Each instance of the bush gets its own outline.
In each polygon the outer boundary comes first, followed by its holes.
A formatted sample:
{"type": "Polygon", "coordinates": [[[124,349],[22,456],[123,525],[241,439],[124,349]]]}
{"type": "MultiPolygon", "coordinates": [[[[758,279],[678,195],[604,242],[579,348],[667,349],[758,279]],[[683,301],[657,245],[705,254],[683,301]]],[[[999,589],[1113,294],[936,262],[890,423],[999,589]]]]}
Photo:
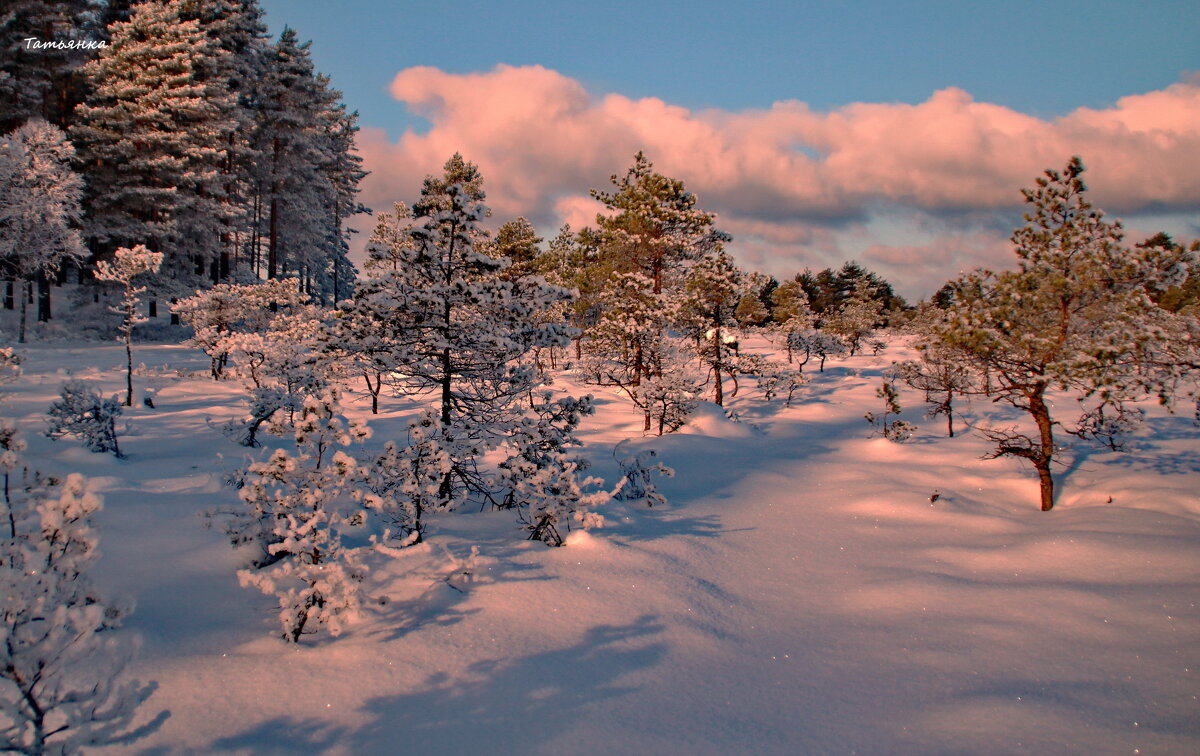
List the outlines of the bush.
{"type": "Polygon", "coordinates": [[[115,398],[105,399],[84,381],[71,379],[62,386],[59,399],[52,404],[48,412],[49,422],[46,435],[54,439],[69,435],[76,436],[90,451],[99,453],[111,452],[118,457],[122,456],[118,446],[115,421],[121,414],[120,404],[115,398]]]}

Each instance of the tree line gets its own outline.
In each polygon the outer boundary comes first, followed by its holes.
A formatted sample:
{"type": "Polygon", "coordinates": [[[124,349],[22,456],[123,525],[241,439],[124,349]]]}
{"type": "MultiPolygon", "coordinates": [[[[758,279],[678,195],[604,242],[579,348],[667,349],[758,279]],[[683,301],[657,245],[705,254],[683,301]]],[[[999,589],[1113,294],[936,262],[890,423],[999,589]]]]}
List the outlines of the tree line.
{"type": "Polygon", "coordinates": [[[118,248],[142,245],[165,256],[152,287],[158,297],[177,298],[211,283],[289,277],[320,301],[333,301],[349,293],[356,272],[347,257],[350,218],[367,210],[355,199],[365,171],[354,148],[358,114],[348,111],[328,77],[314,70],[309,46],[291,28],[269,40],[257,0],[152,0],[143,3],[30,0],[16,13],[0,17],[7,49],[0,70],[0,130],[7,133],[0,147],[0,219],[4,232],[0,250],[0,274],[7,280],[6,308],[31,298],[36,287],[38,320],[51,318],[50,285],[76,271],[81,283],[91,283],[96,261],[110,260],[118,248]],[[24,37],[68,39],[87,36],[108,42],[100,51],[25,49],[24,37]]]}

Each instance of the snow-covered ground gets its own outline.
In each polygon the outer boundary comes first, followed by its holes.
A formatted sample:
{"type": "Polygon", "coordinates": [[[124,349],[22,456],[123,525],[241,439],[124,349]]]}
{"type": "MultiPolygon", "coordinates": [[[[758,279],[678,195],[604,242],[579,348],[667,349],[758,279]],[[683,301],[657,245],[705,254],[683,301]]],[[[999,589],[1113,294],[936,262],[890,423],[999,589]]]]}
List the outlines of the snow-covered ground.
{"type": "MultiPolygon", "coordinates": [[[[251,453],[224,438],[215,426],[242,411],[238,382],[212,382],[204,355],[178,346],[137,346],[138,386],[155,388],[157,407],[129,410],[121,460],[40,436],[44,413],[69,371],[115,393],[124,385],[120,346],[34,344],[9,404],[31,441],[27,459],[46,473],[84,472],[106,499],[98,524],[102,552],[96,581],[137,603],[125,626],[144,638],[132,675],[161,686],[144,707],[144,720],[165,709],[171,716],[157,734],[111,753],[224,754],[1070,753],[1200,753],[1200,445],[1192,420],[1155,409],[1128,454],[1078,452],[1061,471],[1057,509],[1042,514],[1032,471],[1016,461],[982,461],[987,444],[972,433],[946,439],[943,420],[923,420],[919,394],[904,391],[905,418],[922,426],[905,445],[871,437],[863,412],[880,409],[879,374],[900,351],[833,362],[799,393],[793,408],[763,402],[748,386],[731,403],[740,423],[709,405],[678,435],[643,439],[628,402],[603,390],[582,434],[596,473],[615,483],[614,444],[630,436],[638,448],[654,448],[678,475],[659,484],[670,504],[650,509],[614,503],[605,508],[606,526],[556,549],[524,541],[509,513],[453,513],[434,518],[427,543],[394,560],[377,559],[368,581],[377,601],[341,637],[310,636],[298,647],[279,641],[273,601],[236,583],[242,559],[199,513],[237,502],[223,478],[251,453]]],[[[361,394],[348,403],[375,427],[374,445],[398,435],[412,407],[393,399],[376,419],[361,394]]],[[[1002,411],[976,404],[973,419],[1002,411]]]]}

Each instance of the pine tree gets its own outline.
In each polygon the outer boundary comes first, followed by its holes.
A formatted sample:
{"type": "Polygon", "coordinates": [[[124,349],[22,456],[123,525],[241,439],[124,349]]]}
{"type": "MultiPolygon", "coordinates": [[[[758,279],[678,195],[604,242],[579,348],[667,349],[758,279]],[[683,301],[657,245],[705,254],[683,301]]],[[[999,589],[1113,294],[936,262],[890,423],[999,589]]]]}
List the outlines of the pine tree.
{"type": "Polygon", "coordinates": [[[363,306],[381,315],[390,310],[394,328],[386,339],[395,387],[405,392],[431,395],[440,426],[436,436],[452,459],[452,470],[443,477],[438,500],[446,507],[473,493],[484,495],[488,487],[478,473],[476,464],[484,449],[505,436],[520,414],[518,403],[541,381],[528,356],[532,349],[565,345],[570,331],[562,324],[536,322],[535,314],[570,296],[564,290],[546,284],[538,277],[509,282],[497,274],[507,265],[475,249],[477,224],[487,212],[459,185],[451,185],[446,192],[447,208],[427,217],[424,224],[411,230],[414,244],[393,249],[399,260],[395,270],[360,288],[361,296],[373,299],[363,306]]]}
{"type": "Polygon", "coordinates": [[[856,282],[854,291],[842,303],[833,314],[827,316],[824,320],[823,328],[829,332],[842,338],[849,349],[849,356],[854,356],[864,340],[881,324],[883,305],[881,301],[875,298],[869,282],[861,278],[856,282]]]}
{"type": "Polygon", "coordinates": [[[256,177],[258,236],[267,236],[266,278],[271,279],[293,274],[299,279],[302,290],[322,300],[341,298],[354,273],[347,257],[348,218],[366,210],[355,200],[358,182],[366,175],[354,150],[357,114],[347,114],[327,76],[315,72],[310,55],[310,42],[301,43],[293,29],[285,29],[267,57],[267,66],[256,93],[258,119],[252,143],[259,157],[256,177]]]}
{"type": "Polygon", "coordinates": [[[724,251],[705,257],[689,271],[686,282],[686,295],[683,306],[684,317],[690,321],[696,333],[702,335],[699,353],[701,361],[708,369],[713,382],[713,401],[720,406],[724,404],[724,382],[727,377],[734,381],[734,395],[737,390],[735,358],[727,340],[737,323],[736,316],[742,274],[724,251]]]}
{"type": "Polygon", "coordinates": [[[1169,357],[1178,328],[1167,312],[1154,304],[1149,292],[1166,290],[1186,278],[1188,261],[1182,255],[1157,248],[1124,248],[1120,223],[1109,221],[1086,200],[1082,161],[1075,156],[1062,172],[1048,169],[1033,189],[1022,190],[1030,209],[1011,239],[1020,262],[1017,270],[996,274],[985,270],[958,279],[945,319],[934,328],[938,341],[968,356],[968,364],[982,377],[978,390],[1027,414],[1037,430],[1032,436],[1016,428],[986,429],[983,434],[995,444],[994,457],[1013,456],[1029,460],[1039,476],[1041,509],[1052,509],[1055,497],[1052,467],[1060,452],[1053,429],[1085,437],[1104,434],[1103,415],[1127,417],[1126,403],[1154,390],[1166,395],[1181,363],[1169,357]],[[1091,407],[1073,424],[1054,411],[1055,395],[1071,396],[1091,407]],[[1158,366],[1172,368],[1165,376],[1154,370],[1158,366]]]}
{"type": "Polygon", "coordinates": [[[34,279],[39,283],[39,320],[49,320],[49,280],[64,263],[78,263],[85,255],[78,226],[81,216],[82,179],[70,169],[74,148],[61,130],[42,120],[33,120],[0,140],[0,264],[5,270],[5,279],[21,279],[19,343],[25,341],[27,288],[34,279]]]}
{"type": "MultiPolygon", "coordinates": [[[[60,485],[35,476],[19,491],[7,487],[0,508],[0,612],[0,750],[36,756],[80,753],[83,747],[128,743],[156,730],[169,714],[164,711],[148,724],[134,727],[137,708],[154,692],[156,685],[121,680],[121,673],[130,656],[130,648],[114,631],[128,609],[104,600],[95,589],[87,575],[98,554],[90,520],[101,507],[101,500],[88,490],[84,477],[71,473],[60,485]]],[[[17,446],[7,439],[5,474],[19,465],[12,455],[17,446]]]]}
{"type": "Polygon", "coordinates": [[[342,545],[342,533],[356,520],[353,487],[361,475],[357,461],[337,447],[363,441],[369,434],[364,426],[343,422],[336,391],[319,397],[308,397],[294,431],[295,452],[277,448],[267,461],[250,465],[243,477],[239,494],[245,508],[231,517],[226,530],[234,543],[257,543],[261,553],[253,565],[238,572],[240,583],[277,597],[282,636],[294,644],[317,626],[326,626],[334,636],[357,616],[363,567],[358,551],[342,545]]]}
{"type": "Polygon", "coordinates": [[[0,133],[11,131],[30,120],[42,119],[65,129],[68,125],[71,113],[81,94],[80,68],[100,51],[94,44],[103,41],[101,31],[94,22],[94,3],[87,0],[9,0],[0,14],[0,133]]]}
{"type": "Polygon", "coordinates": [[[604,236],[605,252],[619,262],[619,270],[644,274],[653,282],[653,293],[658,294],[671,285],[670,276],[683,269],[683,264],[719,247],[729,237],[714,228],[714,216],[698,209],[696,196],[685,190],[683,182],[654,172],[652,163],[639,151],[625,176],[611,176],[614,192],[592,190],[591,195],[605,205],[610,213],[597,215],[597,224],[604,236]]]}
{"type": "Polygon", "coordinates": [[[543,241],[529,221],[522,216],[515,220],[504,224],[498,229],[495,237],[487,247],[488,254],[497,258],[507,258],[510,264],[501,275],[511,279],[520,278],[535,273],[535,261],[540,251],[539,246],[543,241]]]}
{"type": "Polygon", "coordinates": [[[78,107],[71,135],[78,148],[81,165],[87,166],[89,232],[106,250],[143,244],[164,253],[163,273],[167,290],[184,291],[201,279],[208,266],[221,256],[238,211],[228,199],[228,178],[223,173],[231,158],[230,145],[238,127],[235,98],[222,79],[204,79],[201,72],[225,65],[216,61],[230,54],[211,39],[196,19],[185,20],[187,0],[151,0],[137,6],[129,21],[113,24],[111,46],[86,67],[94,89],[86,102],[78,107]]]}
{"type": "Polygon", "coordinates": [[[815,323],[815,317],[810,307],[808,297],[803,288],[797,281],[790,281],[779,285],[771,294],[773,305],[771,330],[784,345],[789,365],[793,364],[798,336],[811,330],[815,323]]]}
{"type": "Polygon", "coordinates": [[[125,406],[133,406],[132,359],[132,336],[135,325],[148,320],[137,311],[141,296],[146,290],[145,284],[134,284],[135,279],[145,279],[146,275],[158,272],[163,260],[163,253],[152,252],[141,244],[131,249],[122,248],[115,251],[113,262],[103,261],[97,264],[96,277],[98,281],[118,283],[122,288],[122,303],[110,309],[123,317],[119,331],[124,341],[127,358],[127,389],[125,406]]]}

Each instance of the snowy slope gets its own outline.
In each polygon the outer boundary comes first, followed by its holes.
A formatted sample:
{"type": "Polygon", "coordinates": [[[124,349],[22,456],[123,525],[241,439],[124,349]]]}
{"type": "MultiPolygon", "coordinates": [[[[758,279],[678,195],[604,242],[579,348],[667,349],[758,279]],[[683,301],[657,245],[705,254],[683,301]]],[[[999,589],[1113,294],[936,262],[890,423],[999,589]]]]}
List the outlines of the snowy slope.
{"type": "MultiPolygon", "coordinates": [[[[138,608],[125,624],[144,638],[133,674],[161,685],[144,712],[172,714],[159,733],[110,754],[669,753],[1200,753],[1200,511],[1197,431],[1188,420],[1155,410],[1130,454],[1080,453],[1062,473],[1060,503],[1051,513],[1038,512],[1033,474],[1015,461],[981,461],[985,443],[969,434],[947,440],[942,421],[923,421],[916,393],[902,394],[906,418],[923,426],[907,445],[871,437],[862,413],[875,409],[879,371],[900,353],[830,362],[788,409],[763,403],[746,385],[732,403],[741,423],[709,405],[678,435],[644,439],[626,401],[602,390],[583,434],[597,474],[615,480],[614,444],[633,434],[638,448],[655,448],[678,475],[659,484],[671,503],[650,510],[614,503],[604,513],[609,525],[555,549],[523,541],[508,513],[448,514],[434,520],[430,541],[396,560],[376,559],[369,583],[380,601],[341,637],[313,636],[294,648],[277,639],[271,601],[236,584],[241,559],[197,513],[236,502],[221,480],[247,456],[213,426],[240,412],[237,383],[210,381],[204,356],[178,346],[139,347],[134,358],[148,365],[138,384],[157,387],[157,408],[130,411],[125,460],[87,453],[70,440],[53,442],[35,435],[67,369],[116,393],[122,382],[120,347],[34,345],[9,406],[30,437],[29,459],[47,472],[83,471],[102,494],[100,584],[134,598],[138,608]]],[[[376,443],[397,435],[412,407],[394,399],[373,425],[376,443]]],[[[975,406],[975,417],[1000,410],[975,406]]]]}

